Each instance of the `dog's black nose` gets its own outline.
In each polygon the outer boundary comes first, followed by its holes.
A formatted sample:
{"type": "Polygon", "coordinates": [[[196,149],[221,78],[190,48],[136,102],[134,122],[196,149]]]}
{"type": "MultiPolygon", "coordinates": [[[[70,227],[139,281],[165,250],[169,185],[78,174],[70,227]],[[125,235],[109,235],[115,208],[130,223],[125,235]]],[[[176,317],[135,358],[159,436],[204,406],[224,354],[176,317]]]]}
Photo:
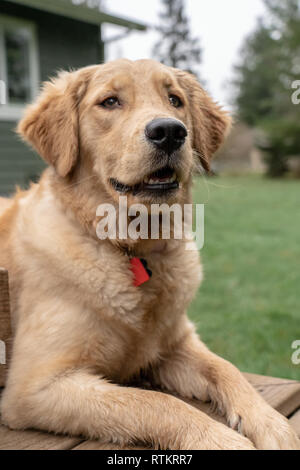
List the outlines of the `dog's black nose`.
{"type": "Polygon", "coordinates": [[[185,126],[179,121],[175,119],[167,118],[160,118],[152,121],[146,126],[145,132],[147,139],[157,147],[165,152],[170,155],[175,151],[179,149],[184,143],[186,139],[187,135],[187,130],[185,126]]]}

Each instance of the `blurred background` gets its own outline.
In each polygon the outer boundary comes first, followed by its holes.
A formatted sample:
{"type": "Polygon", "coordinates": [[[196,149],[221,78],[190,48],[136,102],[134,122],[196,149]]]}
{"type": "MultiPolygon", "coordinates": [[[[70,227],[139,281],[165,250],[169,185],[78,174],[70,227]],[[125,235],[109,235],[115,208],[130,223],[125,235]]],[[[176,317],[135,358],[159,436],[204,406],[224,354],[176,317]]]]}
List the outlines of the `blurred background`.
{"type": "Polygon", "coordinates": [[[300,337],[300,59],[300,0],[153,0],[149,2],[134,0],[0,0],[0,195],[12,195],[17,184],[25,188],[30,181],[36,181],[45,166],[40,158],[21,143],[13,131],[26,105],[37,95],[41,82],[54,75],[58,69],[76,68],[122,57],[133,59],[152,58],[194,73],[211,95],[233,114],[235,123],[229,139],[214,160],[212,175],[195,177],[194,202],[205,203],[206,216],[205,225],[206,241],[202,253],[205,269],[205,280],[189,312],[203,339],[215,352],[232,361],[243,371],[300,379],[300,366],[292,363],[292,343],[300,337]]]}

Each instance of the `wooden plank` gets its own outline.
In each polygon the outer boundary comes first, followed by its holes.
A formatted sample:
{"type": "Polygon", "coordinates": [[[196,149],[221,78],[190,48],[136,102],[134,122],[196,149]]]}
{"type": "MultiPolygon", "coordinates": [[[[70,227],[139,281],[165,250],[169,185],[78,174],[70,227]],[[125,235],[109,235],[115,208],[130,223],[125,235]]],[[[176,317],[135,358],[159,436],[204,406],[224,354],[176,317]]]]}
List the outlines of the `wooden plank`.
{"type": "Polygon", "coordinates": [[[128,450],[132,451],[143,450],[153,450],[149,447],[135,446],[127,446],[123,447],[117,444],[110,444],[112,443],[105,444],[98,441],[86,441],[76,446],[71,450],[81,451],[92,450],[108,450],[121,451],[128,450]]]}
{"type": "Polygon", "coordinates": [[[300,406],[300,382],[294,381],[292,380],[268,377],[252,374],[244,374],[249,381],[259,392],[270,405],[282,414],[287,417],[297,410],[300,406]]]}
{"type": "Polygon", "coordinates": [[[23,431],[13,431],[2,425],[0,425],[0,450],[69,450],[80,443],[83,439],[69,437],[29,430],[23,431]]]}
{"type": "Polygon", "coordinates": [[[4,386],[10,354],[11,348],[11,333],[10,314],[9,291],[8,276],[8,272],[2,268],[0,268],[0,387],[4,386]]]}
{"type": "Polygon", "coordinates": [[[297,433],[300,439],[300,409],[293,414],[289,421],[291,422],[289,423],[293,426],[297,433]]]}

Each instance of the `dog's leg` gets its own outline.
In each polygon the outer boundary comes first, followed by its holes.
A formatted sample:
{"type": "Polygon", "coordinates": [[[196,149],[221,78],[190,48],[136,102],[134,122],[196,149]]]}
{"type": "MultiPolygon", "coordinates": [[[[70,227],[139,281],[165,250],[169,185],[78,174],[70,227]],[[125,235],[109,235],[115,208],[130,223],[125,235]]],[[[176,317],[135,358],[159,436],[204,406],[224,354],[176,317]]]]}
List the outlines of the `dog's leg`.
{"type": "Polygon", "coordinates": [[[300,443],[294,431],[285,418],[268,405],[243,376],[232,364],[209,351],[193,332],[174,348],[174,353],[164,360],[159,367],[153,371],[155,381],[170,391],[176,392],[183,397],[195,398],[205,401],[209,399],[218,406],[219,410],[226,415],[229,425],[233,428],[238,430],[254,442],[255,446],[260,449],[299,449],[300,443]]]}
{"type": "Polygon", "coordinates": [[[40,381],[26,386],[23,395],[20,388],[19,395],[14,394],[14,387],[11,383],[4,393],[1,407],[3,421],[12,428],[17,429],[30,427],[60,433],[82,436],[125,445],[140,441],[164,449],[252,449],[252,444],[247,439],[223,425],[216,422],[203,413],[174,397],[163,393],[119,386],[109,383],[105,380],[86,371],[79,370],[57,375],[47,380],[47,384],[40,381]]]}

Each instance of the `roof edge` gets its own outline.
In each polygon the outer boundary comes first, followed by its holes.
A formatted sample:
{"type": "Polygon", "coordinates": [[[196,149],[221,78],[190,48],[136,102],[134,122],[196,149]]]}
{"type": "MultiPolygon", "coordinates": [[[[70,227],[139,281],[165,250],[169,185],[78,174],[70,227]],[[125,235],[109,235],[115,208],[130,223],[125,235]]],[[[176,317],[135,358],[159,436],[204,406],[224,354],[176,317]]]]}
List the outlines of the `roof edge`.
{"type": "Polygon", "coordinates": [[[124,27],[141,31],[145,31],[147,29],[147,25],[130,19],[116,16],[112,14],[106,13],[94,8],[90,8],[84,5],[78,5],[72,4],[70,0],[52,0],[49,2],[45,2],[45,0],[5,0],[12,3],[21,5],[52,13],[92,24],[99,25],[102,23],[108,23],[118,25],[124,27]]]}

